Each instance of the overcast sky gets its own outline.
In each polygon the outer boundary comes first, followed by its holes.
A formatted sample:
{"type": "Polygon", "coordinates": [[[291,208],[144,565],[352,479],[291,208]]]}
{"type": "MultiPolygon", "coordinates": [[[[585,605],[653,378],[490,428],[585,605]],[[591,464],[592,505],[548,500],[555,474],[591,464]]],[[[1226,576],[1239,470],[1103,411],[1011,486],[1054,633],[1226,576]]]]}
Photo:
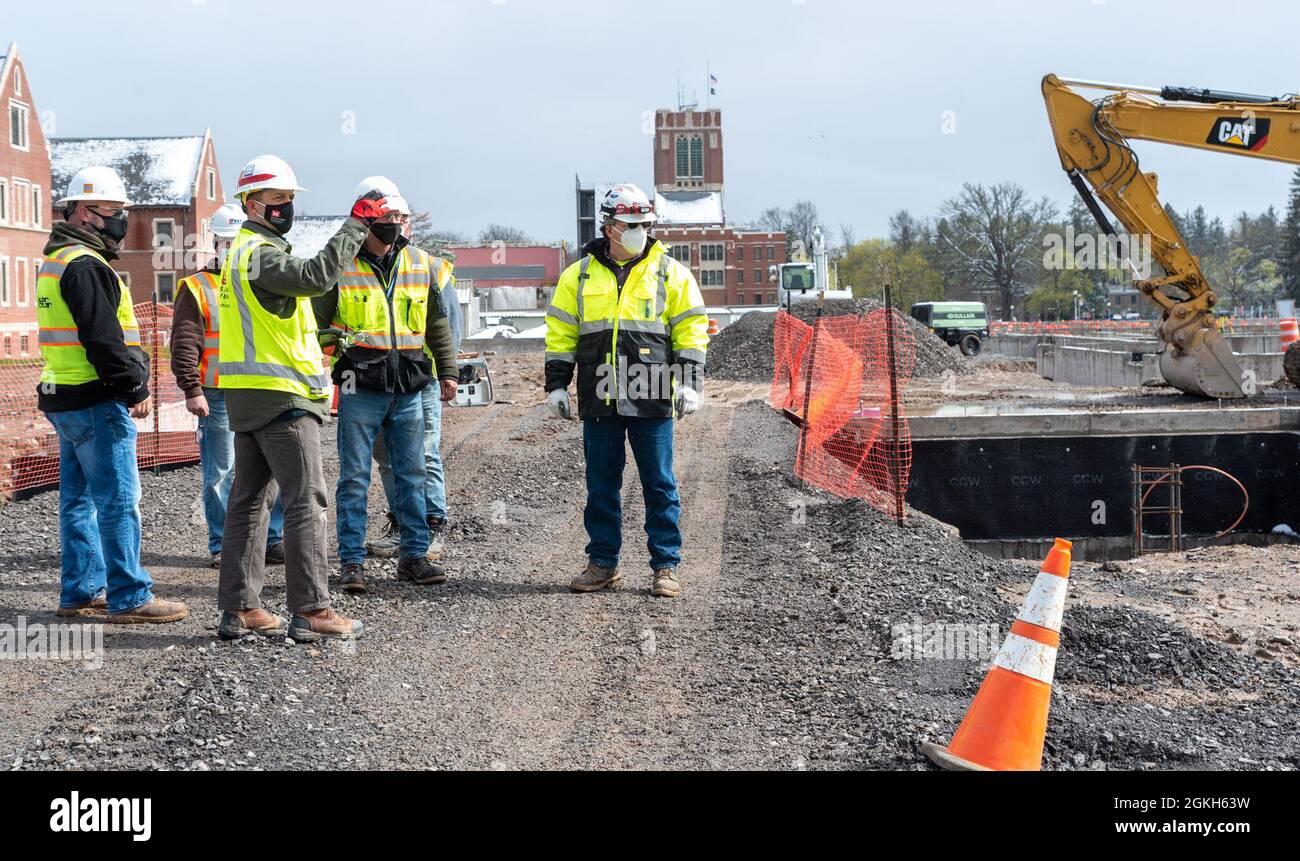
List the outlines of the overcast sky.
{"type": "MultiPolygon", "coordinates": [[[[227,190],[248,157],[267,151],[286,157],[310,192],[299,195],[299,212],[346,212],[355,182],[371,173],[390,175],[417,209],[429,209],[438,225],[471,234],[493,221],[520,227],[539,239],[574,241],[574,173],[591,182],[630,180],[652,187],[651,140],[643,129],[646,112],[675,104],[677,75],[706,102],[706,59],[720,82],[712,105],[723,110],[728,218],[739,223],[800,199],[813,200],[827,225],[852,224],[860,238],[886,233],[889,214],[902,207],[928,217],[965,182],[1013,181],[1065,205],[1072,193],[1055,153],[1038,87],[1043,73],[1141,84],[1173,84],[1270,94],[1300,91],[1293,3],[1258,0],[1029,0],[883,3],[828,0],[648,0],[473,0],[350,2],[282,0],[153,0],[41,3],[1,0],[0,45],[19,42],[39,112],[53,111],[57,136],[180,135],[212,130],[227,190]],[[943,133],[946,111],[954,111],[956,134],[943,133]]],[[[1290,166],[1145,144],[1138,146],[1144,169],[1159,172],[1162,197],[1180,210],[1202,203],[1215,215],[1284,206],[1290,166]]]]}

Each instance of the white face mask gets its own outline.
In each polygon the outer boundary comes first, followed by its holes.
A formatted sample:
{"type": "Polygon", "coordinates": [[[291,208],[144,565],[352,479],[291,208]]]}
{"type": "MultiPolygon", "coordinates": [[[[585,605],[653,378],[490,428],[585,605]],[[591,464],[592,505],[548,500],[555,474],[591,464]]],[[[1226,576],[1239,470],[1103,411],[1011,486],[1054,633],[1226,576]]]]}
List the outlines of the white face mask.
{"type": "Polygon", "coordinates": [[[648,241],[648,231],[643,225],[635,228],[625,228],[620,237],[620,243],[625,251],[634,256],[641,254],[644,250],[648,241]]]}

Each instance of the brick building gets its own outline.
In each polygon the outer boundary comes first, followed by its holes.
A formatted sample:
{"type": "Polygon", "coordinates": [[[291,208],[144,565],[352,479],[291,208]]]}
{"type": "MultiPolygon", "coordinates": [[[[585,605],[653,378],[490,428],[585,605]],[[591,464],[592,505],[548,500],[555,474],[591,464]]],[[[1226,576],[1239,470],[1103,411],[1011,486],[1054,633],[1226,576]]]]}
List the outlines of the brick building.
{"type": "Polygon", "coordinates": [[[449,245],[447,250],[455,262],[455,273],[458,281],[472,282],[484,304],[484,310],[520,309],[545,307],[567,262],[568,250],[564,242],[547,244],[526,243],[449,245]]]}
{"type": "MultiPolygon", "coordinates": [[[[786,262],[786,238],[784,233],[753,230],[729,225],[725,214],[724,147],[721,111],[717,109],[698,110],[687,106],[676,110],[657,110],[653,146],[655,205],[660,220],[653,234],[671,247],[673,256],[691,268],[701,288],[706,303],[711,306],[742,305],[774,305],[777,301],[777,286],[769,277],[769,268],[786,262]]],[[[586,189],[577,181],[578,235],[580,247],[596,235],[599,224],[598,205],[610,185],[595,185],[586,189]]]]}
{"type": "Polygon", "coordinates": [[[49,204],[51,184],[50,154],[17,45],[11,42],[5,55],[0,56],[0,106],[4,139],[0,144],[0,359],[37,356],[35,293],[36,275],[43,257],[43,249],[49,229],[49,204]]]}
{"type": "Polygon", "coordinates": [[[209,224],[212,215],[225,199],[210,130],[198,136],[130,138],[52,138],[50,170],[55,189],[61,192],[75,171],[89,165],[106,165],[119,172],[134,206],[130,209],[130,226],[118,259],[113,265],[129,284],[135,302],[147,302],[156,295],[161,303],[172,303],[178,280],[201,266],[212,256],[213,240],[209,224]]]}

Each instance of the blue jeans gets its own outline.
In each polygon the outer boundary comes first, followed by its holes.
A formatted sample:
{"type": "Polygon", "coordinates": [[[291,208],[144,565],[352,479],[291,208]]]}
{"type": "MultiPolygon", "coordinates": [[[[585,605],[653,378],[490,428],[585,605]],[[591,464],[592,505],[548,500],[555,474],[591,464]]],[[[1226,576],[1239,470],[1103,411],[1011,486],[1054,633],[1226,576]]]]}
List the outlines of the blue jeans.
{"type": "MultiPolygon", "coordinates": [[[[209,406],[209,417],[199,419],[197,436],[203,477],[203,501],[208,530],[209,552],[215,554],[221,550],[229,496],[233,480],[234,454],[234,435],[230,428],[224,393],[219,389],[205,389],[204,394],[209,406]]],[[[267,549],[283,541],[283,509],[278,493],[271,513],[267,549]]]]}
{"type": "Polygon", "coordinates": [[[340,561],[344,564],[362,564],[366,558],[365,539],[372,458],[376,439],[381,435],[394,468],[395,496],[389,503],[400,528],[400,554],[402,558],[423,558],[428,550],[430,538],[425,516],[424,471],[421,467],[422,439],[424,428],[419,393],[396,395],[381,392],[360,390],[340,396],[338,422],[339,479],[336,495],[337,524],[340,561]]]}
{"type": "MultiPolygon", "coordinates": [[[[420,394],[423,417],[423,450],[425,470],[425,481],[424,496],[427,516],[443,520],[447,517],[445,481],[440,449],[442,403],[438,381],[433,380],[420,394]]],[[[379,464],[381,480],[384,488],[390,511],[397,511],[393,472],[382,444],[375,450],[375,460],[379,464]]]]}
{"type": "Polygon", "coordinates": [[[60,482],[61,608],[78,607],[106,593],[111,613],[130,611],[149,602],[153,596],[151,575],[140,565],[141,523],[139,504],[141,495],[136,454],[136,426],[121,402],[107,401],[82,410],[45,414],[58,434],[60,446],[60,482]]]}
{"type": "Polygon", "coordinates": [[[672,466],[673,444],[673,418],[658,419],[615,416],[583,421],[583,442],[586,465],[587,499],[583,522],[590,539],[585,551],[593,564],[609,568],[617,566],[622,544],[621,492],[626,455],[625,438],[630,443],[642,485],[646,516],[647,545],[652,569],[677,568],[683,539],[679,528],[680,502],[672,466]]]}

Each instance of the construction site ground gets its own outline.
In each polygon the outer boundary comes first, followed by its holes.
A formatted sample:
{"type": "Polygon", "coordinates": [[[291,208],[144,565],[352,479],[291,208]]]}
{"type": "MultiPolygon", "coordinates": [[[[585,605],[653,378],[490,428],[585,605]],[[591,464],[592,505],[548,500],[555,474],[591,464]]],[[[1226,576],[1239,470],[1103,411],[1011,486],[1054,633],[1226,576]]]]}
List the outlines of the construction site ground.
{"type": "MultiPolygon", "coordinates": [[[[372,593],[337,597],[337,608],[365,620],[368,634],[356,644],[292,645],[257,639],[218,643],[215,583],[195,505],[200,478],[196,466],[143,477],[144,560],[162,596],[186,599],[194,612],[181,625],[107,628],[103,668],[44,661],[0,661],[0,764],[17,769],[506,768],[933,769],[917,749],[922,741],[947,742],[981,681],[989,657],[925,660],[900,647],[898,627],[916,623],[1007,626],[1037,569],[1035,562],[994,560],[967,548],[951,528],[915,511],[901,528],[862,502],[840,500],[803,487],[792,476],[795,429],[763,403],[766,385],[710,380],[703,409],[676,429],[676,468],[683,500],[684,592],[676,602],[650,598],[639,484],[631,467],[626,480],[624,582],[611,592],[571,595],[566,583],[583,565],[581,426],[545,418],[540,357],[496,357],[497,405],[446,412],[443,447],[454,526],[447,548],[448,585],[421,588],[396,581],[391,563],[371,563],[372,593]]],[[[1103,566],[1075,563],[1043,764],[1048,769],[1294,769],[1300,766],[1300,682],[1295,645],[1300,549],[1224,548],[1103,566]]],[[[46,492],[0,509],[0,619],[53,623],[58,581],[57,493],[46,492]]],[[[1027,390],[1030,374],[984,361],[950,379],[917,380],[908,408],[961,401],[964,392],[999,401],[1027,390]]],[[[273,569],[264,598],[272,609],[283,609],[282,569],[273,569]]],[[[372,489],[372,532],[384,508],[377,481],[372,489]]],[[[326,465],[331,484],[337,463],[329,424],[326,465]]]]}

